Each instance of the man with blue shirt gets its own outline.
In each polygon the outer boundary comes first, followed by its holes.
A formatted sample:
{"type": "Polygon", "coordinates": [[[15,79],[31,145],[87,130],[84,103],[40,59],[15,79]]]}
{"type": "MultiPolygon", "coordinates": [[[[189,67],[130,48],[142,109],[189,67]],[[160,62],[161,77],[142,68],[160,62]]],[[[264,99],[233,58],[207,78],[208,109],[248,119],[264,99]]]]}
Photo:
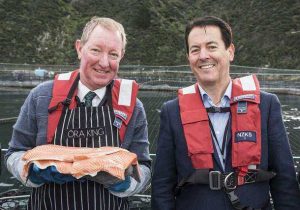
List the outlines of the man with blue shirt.
{"type": "Polygon", "coordinates": [[[178,98],[167,102],[162,106],[160,131],[157,146],[156,159],[152,181],[152,209],[157,210],[213,210],[225,210],[243,209],[248,210],[261,209],[271,209],[270,194],[276,209],[289,210],[300,209],[300,194],[289,144],[282,118],[280,103],[275,95],[260,91],[259,83],[256,76],[252,75],[232,80],[229,73],[235,50],[232,40],[232,34],[230,26],[224,21],[215,17],[209,16],[192,20],[186,27],[185,37],[187,56],[191,69],[197,80],[196,84],[178,90],[178,98]]]}

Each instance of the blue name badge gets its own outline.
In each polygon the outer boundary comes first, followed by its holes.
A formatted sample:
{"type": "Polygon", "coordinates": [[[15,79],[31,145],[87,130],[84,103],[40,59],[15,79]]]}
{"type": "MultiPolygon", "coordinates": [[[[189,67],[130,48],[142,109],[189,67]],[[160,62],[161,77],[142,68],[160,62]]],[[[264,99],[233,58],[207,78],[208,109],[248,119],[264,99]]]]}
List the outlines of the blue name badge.
{"type": "Polygon", "coordinates": [[[116,117],[114,120],[113,125],[119,129],[121,128],[122,124],[122,120],[116,117]]]}
{"type": "Polygon", "coordinates": [[[242,141],[256,142],[256,132],[250,131],[239,131],[241,132],[236,132],[235,135],[235,142],[244,142],[242,141]]]}
{"type": "Polygon", "coordinates": [[[237,111],[238,114],[243,114],[247,113],[247,102],[245,101],[240,101],[238,102],[237,111]]]}

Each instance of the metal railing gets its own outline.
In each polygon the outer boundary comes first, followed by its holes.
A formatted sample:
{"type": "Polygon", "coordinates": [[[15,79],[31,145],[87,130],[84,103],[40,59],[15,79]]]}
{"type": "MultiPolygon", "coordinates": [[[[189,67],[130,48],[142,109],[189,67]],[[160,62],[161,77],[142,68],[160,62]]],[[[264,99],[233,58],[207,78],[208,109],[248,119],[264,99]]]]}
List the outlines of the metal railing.
{"type": "MultiPolygon", "coordinates": [[[[135,65],[120,65],[119,76],[125,78],[134,79],[142,85],[163,86],[161,85],[172,87],[181,87],[195,82],[195,78],[188,65],[168,66],[157,66],[135,65]]],[[[54,75],[58,73],[71,71],[79,67],[75,65],[56,65],[26,64],[16,64],[0,63],[0,85],[5,86],[15,86],[32,87],[46,80],[52,79],[54,75]],[[38,71],[39,75],[34,71],[39,69],[44,71],[38,71]]],[[[300,70],[292,69],[281,69],[257,67],[242,66],[236,65],[231,65],[230,72],[233,78],[251,74],[256,74],[260,81],[261,87],[266,88],[274,87],[281,88],[296,88],[300,89],[300,70]]]]}
{"type": "MultiPolygon", "coordinates": [[[[131,209],[137,209],[135,210],[141,209],[139,210],[145,209],[149,209],[150,207],[151,199],[151,195],[149,194],[138,194],[131,196],[130,201],[132,203],[131,205],[131,209]]],[[[0,197],[0,210],[5,209],[9,209],[9,208],[7,208],[1,207],[1,204],[5,204],[9,207],[8,205],[18,205],[14,202],[18,202],[20,199],[23,203],[23,206],[22,204],[18,209],[22,209],[22,206],[25,210],[25,205],[30,196],[31,195],[28,194],[24,195],[16,195],[6,196],[0,197]]],[[[294,156],[294,161],[299,163],[300,161],[300,156],[294,156]]],[[[156,154],[151,154],[149,155],[153,158],[155,158],[156,154]]],[[[6,149],[1,149],[2,152],[6,152],[8,150],[6,149]]],[[[299,170],[297,173],[297,176],[299,176],[299,170]]]]}

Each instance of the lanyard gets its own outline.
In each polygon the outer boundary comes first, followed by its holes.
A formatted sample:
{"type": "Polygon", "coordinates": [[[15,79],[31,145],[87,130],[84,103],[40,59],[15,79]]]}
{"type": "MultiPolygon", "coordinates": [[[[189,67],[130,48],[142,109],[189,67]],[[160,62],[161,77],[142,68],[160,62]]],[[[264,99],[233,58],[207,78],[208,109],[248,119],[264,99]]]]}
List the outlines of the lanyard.
{"type": "Polygon", "coordinates": [[[225,164],[225,148],[227,144],[228,140],[229,132],[230,132],[229,130],[229,126],[231,122],[231,115],[229,115],[229,118],[228,118],[226,126],[224,132],[222,144],[220,147],[220,145],[213,126],[211,121],[209,117],[209,123],[212,135],[213,135],[213,139],[214,138],[217,145],[216,145],[218,148],[221,154],[223,163],[225,164]]]}

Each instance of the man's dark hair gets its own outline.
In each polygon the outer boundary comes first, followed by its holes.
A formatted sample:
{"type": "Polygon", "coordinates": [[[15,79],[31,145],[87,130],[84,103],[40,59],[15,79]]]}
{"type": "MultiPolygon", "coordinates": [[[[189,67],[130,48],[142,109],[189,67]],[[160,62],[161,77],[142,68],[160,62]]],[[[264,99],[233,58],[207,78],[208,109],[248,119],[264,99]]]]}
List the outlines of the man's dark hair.
{"type": "Polygon", "coordinates": [[[190,33],[194,27],[198,27],[215,26],[219,28],[221,32],[222,38],[224,42],[226,50],[229,47],[233,40],[232,39],[232,32],[231,28],[228,23],[221,19],[213,16],[204,16],[206,17],[198,18],[194,19],[191,21],[186,25],[185,36],[185,41],[187,53],[189,53],[189,50],[188,37],[190,33]]]}

